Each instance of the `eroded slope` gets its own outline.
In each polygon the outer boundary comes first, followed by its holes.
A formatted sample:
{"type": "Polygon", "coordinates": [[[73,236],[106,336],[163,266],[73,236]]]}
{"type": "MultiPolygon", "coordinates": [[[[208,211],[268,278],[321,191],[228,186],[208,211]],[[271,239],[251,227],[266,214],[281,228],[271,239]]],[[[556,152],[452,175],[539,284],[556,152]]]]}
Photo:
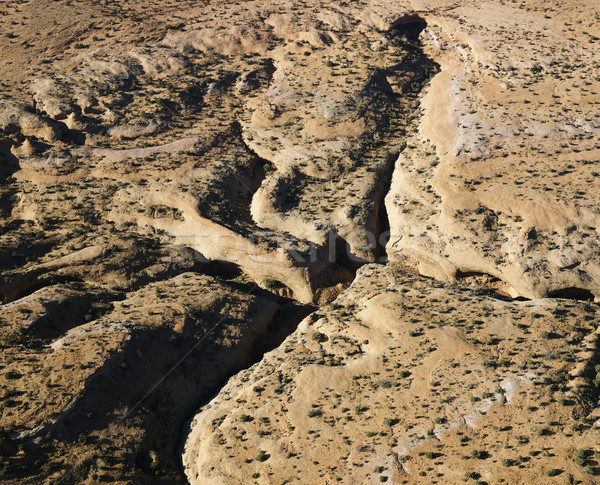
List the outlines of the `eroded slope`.
{"type": "MultiPolygon", "coordinates": [[[[311,308],[292,303],[327,305],[349,285],[361,264],[388,261],[438,279],[487,285],[509,296],[592,299],[599,294],[597,211],[598,22],[595,2],[521,2],[421,0],[398,2],[383,0],[322,5],[318,3],[111,2],[30,0],[3,6],[0,13],[2,93],[0,99],[0,279],[3,394],[0,473],[18,482],[60,478],[69,482],[183,480],[178,469],[177,445],[183,420],[232,373],[280,341],[311,308]],[[170,368],[206,335],[208,340],[171,373],[170,368]],[[145,395],[168,372],[169,385],[145,395]]],[[[221,396],[202,411],[187,442],[186,466],[191,480],[223,482],[288,480],[315,483],[325,480],[447,483],[472,478],[534,481],[553,466],[560,477],[581,480],[597,471],[590,425],[595,414],[596,308],[552,300],[512,303],[386,268],[368,266],[351,289],[303,324],[288,342],[254,368],[234,378],[221,396]],[[585,450],[573,461],[575,446],[585,450]]]]}
{"type": "Polygon", "coordinates": [[[368,265],[360,269],[351,287],[330,304],[304,320],[279,348],[267,354],[260,363],[232,378],[220,393],[194,417],[183,460],[190,483],[380,483],[461,483],[465,475],[489,482],[536,481],[550,469],[584,483],[593,483],[585,469],[573,462],[576,448],[582,448],[594,467],[593,454],[598,452],[595,426],[597,397],[594,364],[597,360],[597,310],[594,306],[562,300],[539,300],[528,302],[508,302],[471,287],[442,285],[391,266],[368,265]]]}
{"type": "Polygon", "coordinates": [[[596,47],[600,33],[592,2],[579,2],[571,9],[558,4],[530,1],[519,4],[498,4],[487,2],[466,2],[443,15],[427,17],[426,51],[441,64],[441,72],[431,82],[422,100],[422,116],[419,129],[397,161],[391,189],[385,200],[392,230],[387,254],[393,259],[416,267],[422,273],[446,280],[478,273],[511,296],[542,297],[567,289],[583,300],[598,295],[598,217],[596,205],[598,157],[598,59],[596,47]]]}

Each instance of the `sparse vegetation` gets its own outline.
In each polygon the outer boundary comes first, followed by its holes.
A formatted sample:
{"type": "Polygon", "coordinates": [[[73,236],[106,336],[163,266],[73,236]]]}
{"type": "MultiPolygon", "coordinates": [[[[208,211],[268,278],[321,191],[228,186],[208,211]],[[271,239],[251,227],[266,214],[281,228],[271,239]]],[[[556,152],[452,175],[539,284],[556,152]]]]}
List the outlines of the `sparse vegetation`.
{"type": "Polygon", "coordinates": [[[599,276],[597,222],[599,78],[597,11],[585,2],[490,2],[485,9],[461,8],[444,1],[422,19],[404,4],[298,3],[286,5],[178,1],[90,2],[20,0],[0,6],[0,28],[5,40],[0,58],[0,337],[0,476],[7,482],[63,481],[133,483],[183,480],[171,441],[200,401],[204,404],[192,422],[183,460],[191,483],[222,480],[278,483],[393,482],[404,464],[415,483],[489,482],[590,481],[599,472],[596,415],[600,374],[597,344],[599,276]]]}

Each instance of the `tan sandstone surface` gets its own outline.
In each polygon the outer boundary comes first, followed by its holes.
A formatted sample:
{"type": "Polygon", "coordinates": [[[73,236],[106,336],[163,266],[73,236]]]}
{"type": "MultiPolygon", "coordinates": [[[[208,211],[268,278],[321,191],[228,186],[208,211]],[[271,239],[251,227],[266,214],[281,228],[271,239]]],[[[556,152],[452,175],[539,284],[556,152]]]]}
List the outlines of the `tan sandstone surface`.
{"type": "Polygon", "coordinates": [[[330,3],[257,0],[231,3],[155,0],[25,0],[0,4],[0,476],[5,483],[453,483],[592,483],[599,472],[597,310],[600,288],[598,217],[600,69],[600,23],[597,1],[487,0],[372,0],[330,3]]]}

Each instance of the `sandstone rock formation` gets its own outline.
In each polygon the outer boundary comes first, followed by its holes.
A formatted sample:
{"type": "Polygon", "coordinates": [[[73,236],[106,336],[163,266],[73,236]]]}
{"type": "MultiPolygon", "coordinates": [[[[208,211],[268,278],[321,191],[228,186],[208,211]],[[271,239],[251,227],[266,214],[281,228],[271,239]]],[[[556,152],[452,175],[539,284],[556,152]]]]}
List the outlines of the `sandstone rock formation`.
{"type": "Polygon", "coordinates": [[[279,348],[265,355],[261,362],[235,376],[193,420],[183,459],[190,484],[245,483],[249,475],[258,483],[336,483],[458,483],[469,474],[491,484],[501,477],[509,483],[535,481],[552,468],[592,484],[572,458],[573,441],[564,438],[577,428],[577,447],[596,449],[597,433],[590,411],[596,406],[598,393],[591,379],[575,382],[571,375],[585,335],[596,342],[597,308],[588,304],[548,299],[519,302],[501,301],[494,294],[459,285],[444,285],[402,271],[393,266],[367,265],[360,269],[352,286],[328,306],[307,317],[279,348]]]}
{"type": "Polygon", "coordinates": [[[598,21],[595,1],[372,0],[331,4],[282,2],[112,1],[26,0],[1,7],[0,180],[0,476],[8,483],[155,483],[392,483],[533,482],[541,476],[590,484],[599,471],[595,441],[598,407],[596,299],[600,298],[597,190],[598,172],[598,21]]]}
{"type": "Polygon", "coordinates": [[[397,160],[391,189],[386,198],[391,231],[388,253],[393,260],[406,261],[423,273],[447,280],[470,274],[485,274],[499,281],[508,295],[534,298],[558,294],[567,289],[592,297],[598,296],[598,241],[594,234],[598,221],[592,197],[595,192],[594,166],[597,149],[594,120],[598,95],[587,81],[594,56],[587,43],[578,44],[564,32],[584,30],[582,20],[566,18],[551,7],[543,9],[491,5],[486,7],[492,14],[483,16],[480,8],[464,5],[445,17],[427,16],[426,52],[440,63],[441,70],[427,88],[421,104],[422,115],[417,133],[407,141],[408,147],[397,160]],[[514,42],[501,42],[506,37],[514,42]]]}

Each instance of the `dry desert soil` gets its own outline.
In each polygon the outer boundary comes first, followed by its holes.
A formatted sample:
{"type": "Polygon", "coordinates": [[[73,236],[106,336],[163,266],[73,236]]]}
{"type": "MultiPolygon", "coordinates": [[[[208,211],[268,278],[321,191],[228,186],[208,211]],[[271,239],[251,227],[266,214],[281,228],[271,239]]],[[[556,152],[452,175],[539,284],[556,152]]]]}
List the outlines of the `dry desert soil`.
{"type": "Polygon", "coordinates": [[[0,482],[4,484],[305,484],[600,484],[600,6],[597,0],[361,0],[353,1],[21,0],[0,3],[0,482]]]}

